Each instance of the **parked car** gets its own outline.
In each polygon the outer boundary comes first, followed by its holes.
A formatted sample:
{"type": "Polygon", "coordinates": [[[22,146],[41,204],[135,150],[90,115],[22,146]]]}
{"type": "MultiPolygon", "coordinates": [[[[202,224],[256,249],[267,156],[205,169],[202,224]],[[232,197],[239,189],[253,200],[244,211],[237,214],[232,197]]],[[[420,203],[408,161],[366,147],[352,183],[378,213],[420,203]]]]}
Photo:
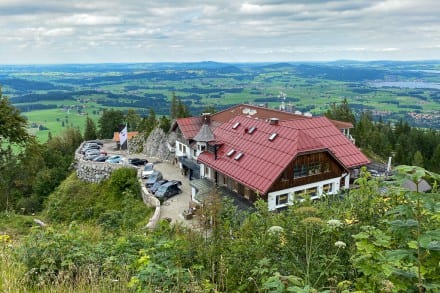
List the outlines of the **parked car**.
{"type": "Polygon", "coordinates": [[[85,142],[88,144],[96,144],[102,146],[103,146],[103,143],[101,141],[97,140],[90,140],[85,142]]]}
{"type": "Polygon", "coordinates": [[[100,146],[96,144],[91,144],[93,145],[86,145],[81,148],[81,153],[83,154],[89,150],[94,150],[92,149],[99,150],[101,147],[100,146]]]}
{"type": "Polygon", "coordinates": [[[129,158],[128,161],[130,164],[137,166],[146,165],[144,164],[148,163],[148,160],[139,158],[129,158]]]}
{"type": "Polygon", "coordinates": [[[161,179],[163,180],[159,180],[154,183],[149,189],[150,193],[153,194],[155,193],[160,186],[168,182],[168,180],[166,179],[161,179]]]}
{"type": "Polygon", "coordinates": [[[100,155],[101,151],[98,149],[90,149],[86,151],[84,155],[87,157],[87,156],[94,155],[100,155]]]}
{"type": "Polygon", "coordinates": [[[148,178],[154,171],[154,164],[152,163],[149,163],[145,164],[144,168],[141,174],[141,178],[144,179],[148,178]]]}
{"type": "Polygon", "coordinates": [[[177,194],[181,193],[181,191],[179,187],[178,188],[178,183],[174,182],[167,182],[159,187],[155,193],[155,197],[157,198],[162,202],[171,197],[177,194]]]}
{"type": "Polygon", "coordinates": [[[99,154],[92,153],[92,154],[85,155],[84,159],[87,160],[92,160],[101,155],[99,154]]]}
{"type": "Polygon", "coordinates": [[[117,155],[112,155],[114,156],[110,156],[105,162],[110,163],[121,163],[123,162],[123,158],[121,156],[117,155]]]}
{"type": "Polygon", "coordinates": [[[93,161],[100,162],[104,162],[110,157],[107,155],[102,154],[98,156],[93,159],[93,161]]]}
{"type": "Polygon", "coordinates": [[[162,173],[159,171],[154,171],[148,178],[145,183],[145,185],[147,188],[152,186],[153,184],[159,180],[163,179],[162,173]]]}

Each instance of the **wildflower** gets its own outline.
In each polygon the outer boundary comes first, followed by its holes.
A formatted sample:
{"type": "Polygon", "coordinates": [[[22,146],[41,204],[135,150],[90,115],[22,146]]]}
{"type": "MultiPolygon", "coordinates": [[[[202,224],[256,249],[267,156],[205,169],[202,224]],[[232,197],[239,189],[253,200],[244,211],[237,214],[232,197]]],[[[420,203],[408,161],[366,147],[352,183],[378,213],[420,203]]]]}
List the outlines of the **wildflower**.
{"type": "Polygon", "coordinates": [[[5,234],[4,235],[0,235],[0,243],[4,243],[5,244],[9,242],[11,241],[9,240],[11,240],[9,235],[5,234]]]}
{"type": "Polygon", "coordinates": [[[303,224],[308,225],[322,225],[323,223],[322,219],[315,217],[308,217],[304,219],[300,222],[303,224]]]}
{"type": "Polygon", "coordinates": [[[272,234],[276,234],[284,232],[284,229],[282,227],[278,226],[271,226],[268,230],[269,233],[272,234]]]}
{"type": "Polygon", "coordinates": [[[328,226],[330,226],[330,228],[339,228],[343,226],[343,224],[340,220],[334,219],[332,219],[327,221],[328,226]]]}
{"type": "Polygon", "coordinates": [[[348,225],[350,225],[358,222],[359,221],[355,218],[351,218],[349,219],[345,219],[345,223],[348,225]]]}
{"type": "Polygon", "coordinates": [[[391,292],[395,291],[392,289],[394,289],[394,285],[391,281],[387,280],[383,280],[382,283],[383,288],[382,286],[383,293],[384,292],[391,292]]]}
{"type": "Polygon", "coordinates": [[[302,214],[315,214],[319,211],[314,207],[305,206],[303,207],[299,207],[296,211],[297,213],[302,214]]]}
{"type": "Polygon", "coordinates": [[[346,247],[346,243],[342,241],[338,241],[333,244],[338,248],[344,248],[346,247]]]}

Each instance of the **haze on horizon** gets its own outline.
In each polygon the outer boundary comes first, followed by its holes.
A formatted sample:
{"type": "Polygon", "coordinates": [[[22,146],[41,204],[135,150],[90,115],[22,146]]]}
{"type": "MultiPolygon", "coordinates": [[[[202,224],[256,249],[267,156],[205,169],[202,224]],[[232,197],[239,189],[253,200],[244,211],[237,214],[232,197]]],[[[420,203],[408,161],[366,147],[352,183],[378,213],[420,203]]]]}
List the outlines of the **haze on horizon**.
{"type": "Polygon", "coordinates": [[[440,60],[440,6],[437,0],[333,0],[329,1],[313,0],[267,0],[229,1],[209,0],[203,1],[187,0],[183,1],[171,0],[160,1],[142,0],[0,0],[0,64],[98,63],[117,62],[187,62],[209,60],[224,62],[326,61],[343,59],[362,60],[440,60]]]}

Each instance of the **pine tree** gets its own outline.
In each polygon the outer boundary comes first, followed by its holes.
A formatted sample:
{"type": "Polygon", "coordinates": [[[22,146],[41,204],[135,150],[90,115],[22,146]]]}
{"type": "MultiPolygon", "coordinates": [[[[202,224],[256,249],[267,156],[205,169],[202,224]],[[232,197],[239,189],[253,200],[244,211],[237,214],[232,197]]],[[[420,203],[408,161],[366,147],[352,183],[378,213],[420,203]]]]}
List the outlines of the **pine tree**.
{"type": "Polygon", "coordinates": [[[128,125],[128,129],[131,131],[139,131],[139,126],[141,122],[141,118],[137,111],[133,109],[129,109],[126,114],[125,119],[126,120],[128,125]]]}
{"type": "Polygon", "coordinates": [[[171,119],[179,118],[178,117],[178,103],[177,98],[175,94],[175,92],[172,92],[171,104],[170,111],[170,115],[171,119]]]}
{"type": "Polygon", "coordinates": [[[175,118],[185,118],[190,116],[189,110],[188,109],[186,105],[182,102],[180,98],[179,98],[177,102],[177,117],[175,118]]]}
{"type": "Polygon", "coordinates": [[[171,125],[171,121],[166,116],[162,116],[159,121],[159,126],[165,133],[169,131],[171,125]]]}
{"type": "Polygon", "coordinates": [[[440,173],[440,144],[438,144],[434,150],[433,154],[430,161],[430,168],[433,172],[440,173]]]}
{"type": "Polygon", "coordinates": [[[86,120],[85,124],[84,137],[85,140],[92,140],[97,138],[97,135],[96,126],[94,122],[91,118],[87,117],[86,120]]]}
{"type": "Polygon", "coordinates": [[[423,167],[423,157],[420,151],[416,151],[414,154],[413,161],[412,160],[412,165],[420,167],[423,167]]]}
{"type": "Polygon", "coordinates": [[[350,122],[354,124],[355,122],[355,117],[350,107],[346,98],[340,104],[332,103],[330,107],[325,114],[328,118],[341,121],[350,122]]]}

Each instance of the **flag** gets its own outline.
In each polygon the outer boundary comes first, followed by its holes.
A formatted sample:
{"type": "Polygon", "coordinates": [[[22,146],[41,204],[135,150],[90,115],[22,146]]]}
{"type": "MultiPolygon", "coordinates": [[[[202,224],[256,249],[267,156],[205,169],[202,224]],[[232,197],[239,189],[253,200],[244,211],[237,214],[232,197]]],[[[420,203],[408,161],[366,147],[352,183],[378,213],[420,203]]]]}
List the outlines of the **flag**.
{"type": "Polygon", "coordinates": [[[120,146],[122,146],[127,140],[127,125],[126,125],[119,134],[120,142],[120,146]]]}

